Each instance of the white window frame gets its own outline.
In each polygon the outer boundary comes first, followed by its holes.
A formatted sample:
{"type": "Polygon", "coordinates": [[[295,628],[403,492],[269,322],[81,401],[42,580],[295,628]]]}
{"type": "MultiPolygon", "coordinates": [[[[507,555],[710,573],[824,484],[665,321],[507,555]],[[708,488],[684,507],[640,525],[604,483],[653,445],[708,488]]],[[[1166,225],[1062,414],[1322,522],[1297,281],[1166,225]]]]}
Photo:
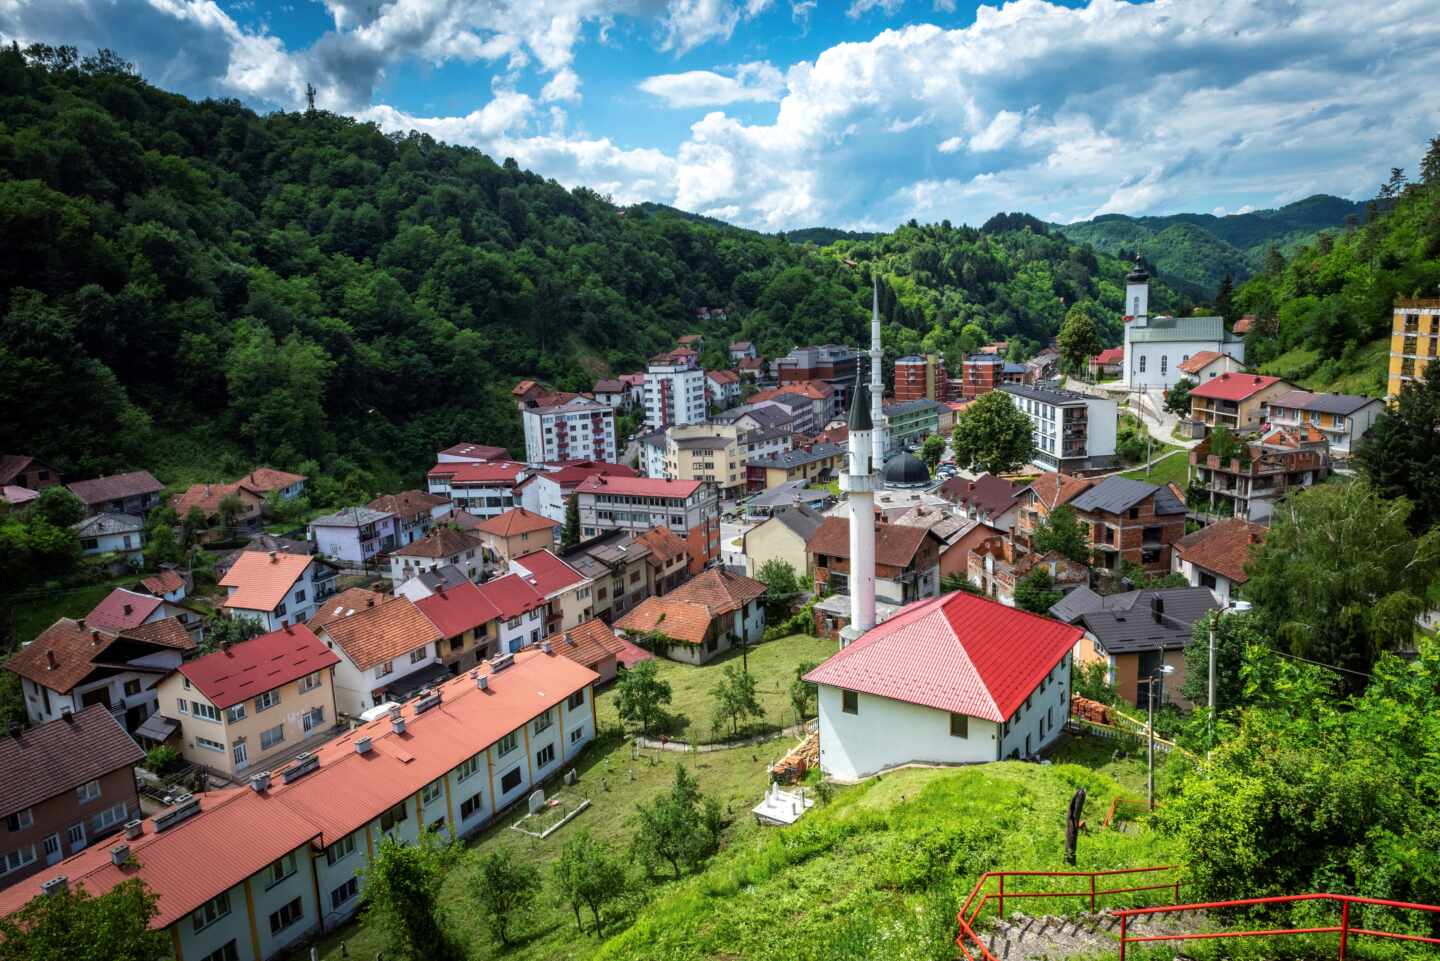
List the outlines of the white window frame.
{"type": "Polygon", "coordinates": [[[85,804],[100,797],[102,792],[99,780],[93,780],[81,785],[75,789],[77,800],[79,804],[85,804]]]}

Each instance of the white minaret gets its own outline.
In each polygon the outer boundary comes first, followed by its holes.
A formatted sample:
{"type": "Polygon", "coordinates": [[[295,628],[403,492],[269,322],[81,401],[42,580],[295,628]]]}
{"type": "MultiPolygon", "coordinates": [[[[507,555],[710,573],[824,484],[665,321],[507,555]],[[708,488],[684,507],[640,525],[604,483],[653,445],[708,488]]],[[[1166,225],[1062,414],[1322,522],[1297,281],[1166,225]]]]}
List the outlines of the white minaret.
{"type": "Polygon", "coordinates": [[[883,471],[887,454],[888,438],[888,425],[883,410],[883,355],[880,318],[878,307],[878,276],[872,274],[872,280],[871,363],[871,420],[873,427],[873,463],[876,487],[883,486],[883,471]]]}
{"type": "Polygon", "coordinates": [[[840,645],[845,647],[876,625],[875,585],[875,540],[874,491],[876,484],[871,412],[867,407],[867,389],[858,377],[848,423],[848,454],[847,469],[840,479],[840,487],[846,494],[849,507],[849,568],[850,624],[840,632],[840,645]]]}

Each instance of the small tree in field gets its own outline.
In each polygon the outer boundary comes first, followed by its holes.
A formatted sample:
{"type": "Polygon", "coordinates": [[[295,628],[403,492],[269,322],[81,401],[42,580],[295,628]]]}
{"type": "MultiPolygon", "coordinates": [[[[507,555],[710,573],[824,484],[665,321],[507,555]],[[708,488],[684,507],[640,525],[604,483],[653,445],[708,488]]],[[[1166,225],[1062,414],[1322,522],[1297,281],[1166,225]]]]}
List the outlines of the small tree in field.
{"type": "Polygon", "coordinates": [[[479,906],[483,910],[485,923],[495,937],[499,938],[502,944],[508,946],[512,922],[516,916],[523,915],[533,902],[541,887],[539,872],[530,864],[517,861],[507,850],[499,849],[480,857],[473,878],[472,890],[479,906]]]}
{"type": "Polygon", "coordinates": [[[757,697],[757,682],[755,677],[731,664],[723,669],[722,678],[711,691],[715,704],[712,724],[716,730],[722,730],[727,720],[732,728],[731,735],[738,735],[740,723],[747,718],[763,718],[765,712],[757,697]]]}
{"type": "Polygon", "coordinates": [[[632,842],[633,852],[652,875],[659,864],[668,864],[678,880],[683,868],[694,866],[717,850],[722,819],[717,802],[702,796],[694,779],[681,764],[677,764],[672,790],[647,804],[637,804],[636,834],[632,842]]]}
{"type": "Polygon", "coordinates": [[[382,838],[374,859],[364,870],[362,904],[368,920],[379,928],[386,944],[386,956],[404,961],[425,961],[460,958],[461,951],[446,931],[439,894],[447,871],[456,856],[456,848],[426,832],[416,844],[403,844],[390,837],[382,838]]]}
{"type": "Polygon", "coordinates": [[[602,912],[605,905],[623,896],[627,882],[625,863],[605,842],[595,839],[584,829],[568,840],[552,870],[552,881],[561,898],[574,912],[578,930],[584,931],[580,910],[587,907],[592,915],[595,933],[599,935],[602,925],[602,912]]]}
{"type": "Polygon", "coordinates": [[[646,660],[620,674],[616,689],[616,699],[617,711],[622,721],[638,723],[643,734],[648,736],[651,729],[665,718],[664,705],[671,703],[672,693],[670,684],[658,678],[658,666],[654,660],[646,660]]]}

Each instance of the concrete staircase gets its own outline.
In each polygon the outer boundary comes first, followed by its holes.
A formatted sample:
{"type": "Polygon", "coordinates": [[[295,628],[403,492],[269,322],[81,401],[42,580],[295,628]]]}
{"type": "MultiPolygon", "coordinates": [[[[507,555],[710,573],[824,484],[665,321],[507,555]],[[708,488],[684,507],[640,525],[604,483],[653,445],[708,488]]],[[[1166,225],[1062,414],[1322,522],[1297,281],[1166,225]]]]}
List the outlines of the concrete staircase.
{"type": "MultiPolygon", "coordinates": [[[[1102,911],[1096,914],[1084,913],[1063,917],[1050,915],[1031,917],[1016,913],[977,932],[993,955],[1001,961],[1061,961],[1068,958],[1093,958],[1116,954],[1120,919],[1102,911]]],[[[1203,929],[1206,924],[1206,913],[1202,911],[1188,911],[1171,914],[1138,916],[1131,919],[1127,931],[1133,935],[1186,933],[1203,929]]],[[[1181,954],[1183,942],[1173,942],[1176,954],[1181,954]]]]}

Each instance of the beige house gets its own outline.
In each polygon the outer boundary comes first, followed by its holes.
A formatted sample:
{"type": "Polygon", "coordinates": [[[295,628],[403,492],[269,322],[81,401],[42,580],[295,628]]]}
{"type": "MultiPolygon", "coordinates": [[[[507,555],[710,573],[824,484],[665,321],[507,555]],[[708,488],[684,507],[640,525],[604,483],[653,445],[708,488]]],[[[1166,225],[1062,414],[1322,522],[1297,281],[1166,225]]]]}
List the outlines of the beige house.
{"type": "Polygon", "coordinates": [[[665,434],[665,465],[666,477],[672,480],[713,482],[722,492],[737,492],[744,486],[746,478],[746,460],[743,447],[739,440],[740,429],[733,425],[701,424],[697,425],[672,427],[665,434]]]}
{"type": "Polygon", "coordinates": [[[548,607],[546,626],[547,632],[568,630],[594,617],[594,584],[592,580],[548,550],[542,550],[516,558],[510,562],[510,572],[518,575],[546,600],[548,607]]]}
{"type": "Polygon", "coordinates": [[[808,582],[810,556],[806,549],[806,543],[824,521],[822,515],[806,507],[798,505],[776,511],[771,517],[742,535],[743,552],[747,560],[747,575],[757,578],[763,565],[770,560],[779,560],[790,564],[797,575],[808,582]]]}
{"type": "Polygon", "coordinates": [[[475,667],[498,652],[500,611],[478,586],[468,581],[452,588],[440,587],[436,592],[415,602],[416,606],[445,637],[436,644],[440,660],[453,676],[475,667]]]}
{"type": "Polygon", "coordinates": [[[1237,373],[1222,373],[1217,377],[1192,388],[1189,395],[1191,403],[1191,419],[1202,425],[1205,433],[1218,426],[1224,426],[1236,433],[1246,433],[1258,430],[1265,418],[1269,402],[1280,395],[1294,390],[1292,385],[1275,376],[1237,373]]]}
{"type": "Polygon", "coordinates": [[[542,515],[517,507],[484,521],[475,528],[474,533],[478,535],[487,557],[497,561],[503,567],[516,557],[554,546],[559,529],[562,525],[542,515]]]}
{"type": "Polygon", "coordinates": [[[332,671],[340,659],[305,625],[292,625],[182,664],[158,684],[160,714],[178,725],[179,751],[189,761],[235,780],[251,768],[264,770],[269,759],[295,754],[307,741],[329,735],[336,717],[332,671]]]}

